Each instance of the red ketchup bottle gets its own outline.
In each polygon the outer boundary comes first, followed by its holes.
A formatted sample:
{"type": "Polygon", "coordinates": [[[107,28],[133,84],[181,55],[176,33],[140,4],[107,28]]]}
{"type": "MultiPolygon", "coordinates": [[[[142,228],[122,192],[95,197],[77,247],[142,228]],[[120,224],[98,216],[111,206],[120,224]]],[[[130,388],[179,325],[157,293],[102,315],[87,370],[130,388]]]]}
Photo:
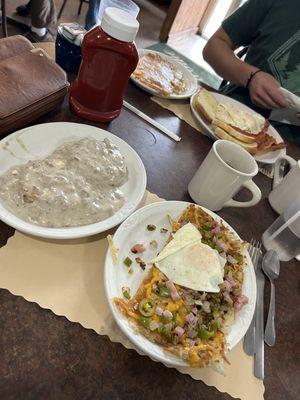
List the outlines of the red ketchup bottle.
{"type": "Polygon", "coordinates": [[[137,66],[138,60],[138,55],[134,40],[139,27],[138,21],[128,13],[120,9],[111,7],[105,9],[100,26],[94,28],[85,35],[82,45],[82,54],[83,58],[78,75],[72,86],[70,96],[70,104],[75,113],[81,117],[90,120],[102,122],[108,122],[117,117],[120,113],[122,106],[124,92],[130,76],[137,66]]]}

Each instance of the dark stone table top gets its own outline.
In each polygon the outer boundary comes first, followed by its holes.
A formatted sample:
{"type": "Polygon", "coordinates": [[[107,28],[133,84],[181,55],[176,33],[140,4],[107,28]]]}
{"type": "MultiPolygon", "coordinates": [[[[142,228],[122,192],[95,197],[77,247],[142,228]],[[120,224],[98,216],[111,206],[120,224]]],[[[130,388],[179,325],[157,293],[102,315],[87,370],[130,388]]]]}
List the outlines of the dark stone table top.
{"type": "MultiPolygon", "coordinates": [[[[67,320],[11,294],[6,290],[0,290],[0,399],[79,399],[150,399],[226,400],[231,397],[190,378],[138,354],[134,351],[125,349],[122,345],[113,343],[108,339],[67,320]]],[[[100,124],[92,124],[104,128],[124,139],[139,153],[146,167],[149,190],[168,200],[190,200],[187,191],[187,184],[211,147],[212,142],[169,112],[151,101],[149,96],[130,84],[127,91],[126,99],[182,137],[181,143],[176,143],[125,109],[120,116],[107,126],[100,124]]],[[[265,348],[265,400],[294,400],[299,397],[300,342],[299,262],[293,260],[282,264],[280,277],[276,283],[277,327],[277,340],[275,348],[265,348]]],[[[271,189],[271,180],[260,174],[253,179],[262,190],[263,198],[259,204],[249,209],[227,208],[219,213],[246,241],[253,237],[259,239],[264,231],[276,219],[276,214],[269,205],[267,197],[271,189]]],[[[35,122],[69,121],[87,123],[71,113],[66,99],[63,106],[35,122]]],[[[13,229],[0,222],[0,245],[4,245],[8,237],[13,234],[13,229]]],[[[300,158],[300,148],[290,143],[287,152],[295,158],[300,158]]],[[[242,192],[240,196],[246,199],[249,193],[242,192]]],[[[269,295],[269,287],[267,283],[266,303],[269,295]]]]}

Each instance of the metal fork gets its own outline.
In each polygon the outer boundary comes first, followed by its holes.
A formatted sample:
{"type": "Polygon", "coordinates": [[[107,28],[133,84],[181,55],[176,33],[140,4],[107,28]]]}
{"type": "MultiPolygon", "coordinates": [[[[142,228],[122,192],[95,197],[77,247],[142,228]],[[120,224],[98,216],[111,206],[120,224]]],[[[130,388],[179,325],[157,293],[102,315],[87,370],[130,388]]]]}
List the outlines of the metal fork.
{"type": "MultiPolygon", "coordinates": [[[[255,339],[255,311],[253,317],[253,318],[244,338],[243,347],[244,350],[246,354],[250,355],[254,355],[255,339]]],[[[252,261],[255,270],[256,270],[261,253],[262,244],[259,240],[251,239],[250,244],[248,250],[248,252],[252,261]]]]}

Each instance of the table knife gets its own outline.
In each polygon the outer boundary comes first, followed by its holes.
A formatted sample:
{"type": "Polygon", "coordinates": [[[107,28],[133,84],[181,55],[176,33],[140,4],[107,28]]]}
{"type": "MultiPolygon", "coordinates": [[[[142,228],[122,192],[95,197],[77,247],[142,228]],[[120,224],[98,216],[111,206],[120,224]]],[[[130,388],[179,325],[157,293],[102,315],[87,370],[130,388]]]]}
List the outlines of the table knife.
{"type": "Polygon", "coordinates": [[[255,339],[254,344],[254,375],[259,379],[264,380],[264,291],[265,277],[262,271],[262,256],[260,256],[258,264],[256,269],[257,291],[257,297],[255,317],[255,339]]]}
{"type": "Polygon", "coordinates": [[[253,356],[254,354],[255,342],[254,344],[255,336],[255,327],[256,311],[254,311],[253,317],[250,325],[245,335],[243,344],[243,348],[246,354],[250,356],[253,356]]]}
{"type": "MultiPolygon", "coordinates": [[[[254,355],[254,351],[255,345],[254,341],[255,339],[255,329],[256,311],[256,307],[255,305],[255,310],[249,327],[245,335],[243,343],[243,348],[246,354],[252,356],[254,355]]],[[[256,271],[259,260],[261,256],[260,250],[258,255],[256,255],[254,259],[252,259],[253,264],[255,273],[256,275],[256,271]]]]}

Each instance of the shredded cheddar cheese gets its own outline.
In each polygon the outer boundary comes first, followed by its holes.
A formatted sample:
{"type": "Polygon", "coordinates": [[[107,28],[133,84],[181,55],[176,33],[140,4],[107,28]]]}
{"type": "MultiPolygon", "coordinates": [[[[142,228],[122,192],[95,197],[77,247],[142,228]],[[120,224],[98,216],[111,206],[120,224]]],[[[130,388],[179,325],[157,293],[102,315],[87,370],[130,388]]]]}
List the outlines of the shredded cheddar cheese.
{"type": "Polygon", "coordinates": [[[108,234],[107,239],[109,245],[109,249],[110,249],[114,265],[115,263],[116,265],[119,261],[118,254],[118,248],[114,245],[113,240],[111,235],[109,235],[108,234]]]}

